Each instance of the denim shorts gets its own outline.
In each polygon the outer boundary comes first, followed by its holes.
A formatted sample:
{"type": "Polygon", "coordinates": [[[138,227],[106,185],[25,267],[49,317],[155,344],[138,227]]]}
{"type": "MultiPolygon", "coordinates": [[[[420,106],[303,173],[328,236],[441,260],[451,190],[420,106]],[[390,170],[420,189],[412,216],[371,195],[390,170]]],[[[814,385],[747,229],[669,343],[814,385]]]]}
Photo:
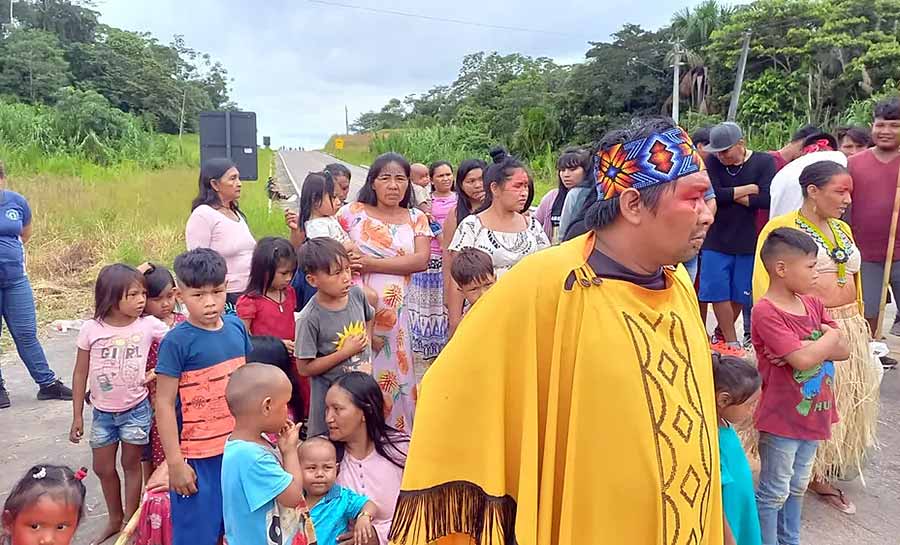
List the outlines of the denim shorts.
{"type": "Polygon", "coordinates": [[[119,442],[142,446],[149,443],[150,430],[152,421],[152,408],[148,397],[129,410],[119,412],[108,412],[93,408],[93,419],[90,437],[90,448],[101,448],[119,442]]]}

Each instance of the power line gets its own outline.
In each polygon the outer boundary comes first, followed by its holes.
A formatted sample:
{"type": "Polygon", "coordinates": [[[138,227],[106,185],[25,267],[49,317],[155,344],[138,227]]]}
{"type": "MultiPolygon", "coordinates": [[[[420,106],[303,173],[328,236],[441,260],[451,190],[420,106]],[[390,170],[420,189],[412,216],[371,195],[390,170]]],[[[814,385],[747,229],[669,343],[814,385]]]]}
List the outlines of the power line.
{"type": "Polygon", "coordinates": [[[529,28],[500,25],[457,19],[440,17],[399,11],[379,8],[374,8],[324,0],[308,0],[309,3],[377,13],[432,21],[500,30],[566,36],[572,35],[567,33],[546,30],[529,28]]]}

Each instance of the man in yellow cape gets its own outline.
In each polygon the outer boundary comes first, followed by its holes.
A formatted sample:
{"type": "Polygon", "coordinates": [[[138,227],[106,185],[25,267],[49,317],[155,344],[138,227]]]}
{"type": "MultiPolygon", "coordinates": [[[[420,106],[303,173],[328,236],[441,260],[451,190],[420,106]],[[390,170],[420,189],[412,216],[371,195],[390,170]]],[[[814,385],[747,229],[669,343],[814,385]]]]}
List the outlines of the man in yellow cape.
{"type": "Polygon", "coordinates": [[[606,135],[598,148],[592,175],[597,179],[597,200],[585,214],[590,233],[522,260],[477,302],[423,380],[411,444],[390,538],[397,545],[433,543],[548,545],[589,544],[667,545],[724,543],[715,399],[709,346],[694,291],[683,267],[670,267],[696,256],[713,218],[703,198],[710,182],[689,137],[669,119],[654,118],[606,135]]]}

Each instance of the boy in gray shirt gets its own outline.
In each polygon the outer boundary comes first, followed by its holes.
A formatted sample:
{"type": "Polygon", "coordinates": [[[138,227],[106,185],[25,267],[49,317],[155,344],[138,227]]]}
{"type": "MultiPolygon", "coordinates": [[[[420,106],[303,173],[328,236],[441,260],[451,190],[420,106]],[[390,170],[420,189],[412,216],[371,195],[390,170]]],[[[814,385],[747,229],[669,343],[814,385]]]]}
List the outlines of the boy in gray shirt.
{"type": "Polygon", "coordinates": [[[300,375],[312,377],[307,437],[328,433],[325,418],[325,396],[332,383],[343,374],[354,371],[371,372],[370,332],[374,311],[361,288],[351,283],[350,259],[343,246],[330,238],[308,239],[298,251],[299,265],[310,285],[318,290],[302,310],[296,323],[295,354],[300,375]]]}

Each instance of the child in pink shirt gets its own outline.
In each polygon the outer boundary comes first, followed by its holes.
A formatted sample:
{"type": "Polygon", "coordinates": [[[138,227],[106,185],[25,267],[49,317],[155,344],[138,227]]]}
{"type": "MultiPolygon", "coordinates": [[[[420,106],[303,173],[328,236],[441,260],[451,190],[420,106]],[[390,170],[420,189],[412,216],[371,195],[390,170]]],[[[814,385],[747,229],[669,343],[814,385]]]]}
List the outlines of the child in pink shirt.
{"type": "Polygon", "coordinates": [[[134,268],[121,264],[105,266],[101,271],[95,287],[95,318],[86,322],[80,331],[77,341],[78,351],[73,379],[73,419],[69,438],[74,443],[79,443],[84,433],[83,409],[88,380],[90,384],[93,419],[90,437],[94,468],[101,482],[108,513],[108,524],[95,541],[99,543],[120,531],[125,520],[129,520],[138,507],[142,485],[141,458],[144,446],[148,444],[152,413],[146,383],[146,362],[151,345],[161,339],[169,329],[165,324],[152,316],[142,316],[147,300],[145,277],[134,268]],[[125,484],[125,506],[124,511],[119,478],[116,468],[116,456],[120,442],[122,446],[122,462],[125,484]]]}

